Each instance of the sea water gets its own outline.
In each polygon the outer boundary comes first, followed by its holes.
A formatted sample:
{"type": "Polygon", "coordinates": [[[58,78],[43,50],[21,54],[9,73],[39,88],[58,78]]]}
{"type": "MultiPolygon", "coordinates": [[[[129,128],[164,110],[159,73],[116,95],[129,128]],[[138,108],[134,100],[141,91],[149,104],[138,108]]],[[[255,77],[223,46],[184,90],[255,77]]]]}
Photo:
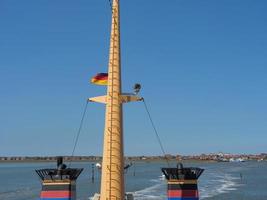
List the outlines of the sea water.
{"type": "MultiPolygon", "coordinates": [[[[192,166],[206,169],[199,179],[200,200],[267,200],[267,162],[248,161],[241,163],[231,163],[223,162],[219,163],[197,162],[184,162],[184,166],[192,166]]],[[[39,178],[34,170],[44,168],[54,168],[56,163],[0,163],[0,200],[37,200],[39,196],[41,185],[39,178]]],[[[136,200],[162,200],[166,199],[166,182],[162,176],[160,168],[168,166],[163,162],[134,162],[132,166],[125,172],[125,176],[126,190],[133,193],[136,200]]],[[[84,170],[78,179],[77,184],[77,200],[86,200],[93,196],[94,192],[99,192],[100,188],[100,171],[94,167],[94,183],[92,180],[92,162],[82,162],[78,163],[73,163],[71,167],[84,168],[84,170]]],[[[170,164],[174,166],[175,162],[170,164]]]]}

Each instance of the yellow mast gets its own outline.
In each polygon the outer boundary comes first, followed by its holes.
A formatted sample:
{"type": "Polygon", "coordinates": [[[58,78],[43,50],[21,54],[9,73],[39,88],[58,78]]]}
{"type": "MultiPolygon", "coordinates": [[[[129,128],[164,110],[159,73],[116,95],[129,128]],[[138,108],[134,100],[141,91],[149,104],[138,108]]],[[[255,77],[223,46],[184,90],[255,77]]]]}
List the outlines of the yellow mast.
{"type": "Polygon", "coordinates": [[[138,101],[142,99],[134,95],[123,95],[121,92],[121,76],[120,33],[120,21],[119,0],[113,0],[112,9],[112,22],[110,42],[109,65],[108,72],[108,76],[107,95],[91,98],[88,100],[95,102],[106,103],[105,125],[104,136],[103,153],[102,170],[101,183],[100,200],[125,200],[124,177],[124,156],[123,141],[122,118],[122,104],[127,102],[134,101],[138,101]]]}

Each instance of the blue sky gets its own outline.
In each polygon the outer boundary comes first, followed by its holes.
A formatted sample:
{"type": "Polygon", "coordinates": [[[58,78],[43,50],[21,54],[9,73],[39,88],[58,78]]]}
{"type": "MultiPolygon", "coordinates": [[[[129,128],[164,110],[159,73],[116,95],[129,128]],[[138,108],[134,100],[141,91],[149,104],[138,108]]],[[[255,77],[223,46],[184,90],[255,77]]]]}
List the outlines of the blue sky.
{"type": "MultiPolygon", "coordinates": [[[[143,85],[141,94],[146,100],[167,153],[178,154],[195,154],[221,151],[235,153],[258,153],[267,151],[267,11],[267,2],[263,0],[225,0],[221,1],[175,0],[164,1],[160,0],[135,1],[121,0],[121,29],[123,88],[125,92],[131,91],[132,85],[138,81],[143,85]]],[[[110,25],[110,8],[107,0],[79,0],[75,1],[65,0],[42,1],[28,0],[1,0],[0,6],[0,156],[21,155],[69,155],[72,150],[74,138],[76,134],[84,105],[87,98],[105,93],[105,87],[91,85],[87,82],[95,73],[107,71],[110,25]]],[[[142,103],[132,103],[124,106],[124,117],[125,151],[127,155],[145,155],[162,154],[142,103]]],[[[85,122],[75,155],[101,155],[104,123],[104,105],[89,104],[85,122]]]]}

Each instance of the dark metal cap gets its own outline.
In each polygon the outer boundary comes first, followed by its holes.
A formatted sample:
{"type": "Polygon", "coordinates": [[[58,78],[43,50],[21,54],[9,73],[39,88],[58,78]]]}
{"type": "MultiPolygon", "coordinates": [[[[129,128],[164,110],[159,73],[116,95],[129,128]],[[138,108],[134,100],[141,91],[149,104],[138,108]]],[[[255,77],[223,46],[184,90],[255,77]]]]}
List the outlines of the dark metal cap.
{"type": "Polygon", "coordinates": [[[36,172],[42,180],[76,180],[80,174],[83,170],[82,168],[66,168],[68,167],[64,164],[63,163],[63,158],[64,157],[61,156],[57,157],[57,168],[53,169],[43,169],[35,170],[36,172]]]}
{"type": "Polygon", "coordinates": [[[64,169],[60,170],[60,174],[58,169],[43,169],[35,170],[36,172],[42,180],[76,180],[80,174],[83,170],[82,168],[66,168],[68,169],[64,169]]]}
{"type": "Polygon", "coordinates": [[[167,180],[175,179],[178,180],[197,180],[200,176],[203,173],[204,169],[198,168],[188,167],[190,168],[184,168],[182,164],[181,163],[177,165],[177,168],[163,168],[161,169],[163,174],[164,174],[167,180]]]}

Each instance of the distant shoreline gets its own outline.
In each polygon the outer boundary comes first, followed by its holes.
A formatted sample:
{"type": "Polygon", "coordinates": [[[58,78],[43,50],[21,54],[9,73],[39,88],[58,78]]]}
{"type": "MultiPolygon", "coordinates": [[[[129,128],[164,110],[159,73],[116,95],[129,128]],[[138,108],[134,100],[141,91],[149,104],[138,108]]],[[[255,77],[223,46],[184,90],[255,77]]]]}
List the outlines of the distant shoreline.
{"type": "MultiPolygon", "coordinates": [[[[227,162],[231,159],[255,160],[260,161],[267,160],[267,153],[255,154],[226,154],[221,153],[217,154],[205,154],[190,156],[175,155],[157,156],[131,156],[125,157],[126,162],[137,161],[149,161],[147,162],[156,161],[163,161],[167,159],[167,160],[172,161],[194,161],[217,162],[227,162]]],[[[56,162],[57,158],[57,156],[14,156],[10,157],[0,157],[0,163],[26,163],[35,162],[33,163],[40,162],[56,162]]],[[[101,156],[63,156],[65,162],[71,161],[76,162],[101,162],[102,158],[101,156]]]]}

